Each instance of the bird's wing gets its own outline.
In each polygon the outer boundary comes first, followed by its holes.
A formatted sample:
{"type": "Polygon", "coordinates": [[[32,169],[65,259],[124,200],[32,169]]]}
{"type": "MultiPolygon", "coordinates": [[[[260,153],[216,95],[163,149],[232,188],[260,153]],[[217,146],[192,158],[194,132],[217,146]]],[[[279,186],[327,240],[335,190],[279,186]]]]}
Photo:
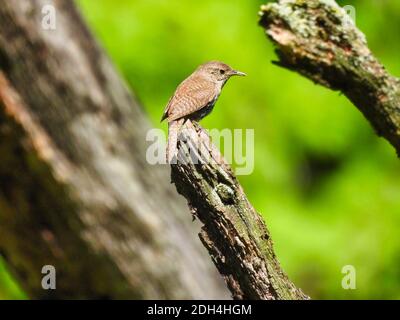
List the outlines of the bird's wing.
{"type": "Polygon", "coordinates": [[[210,81],[200,78],[194,78],[190,77],[183,82],[177,89],[174,95],[170,100],[164,112],[163,119],[167,119],[169,122],[184,117],[197,111],[208,105],[214,98],[216,94],[215,85],[210,81]]]}
{"type": "Polygon", "coordinates": [[[164,110],[161,120],[161,122],[167,118],[168,116],[168,112],[172,101],[174,97],[173,95],[169,100],[164,110]]]}

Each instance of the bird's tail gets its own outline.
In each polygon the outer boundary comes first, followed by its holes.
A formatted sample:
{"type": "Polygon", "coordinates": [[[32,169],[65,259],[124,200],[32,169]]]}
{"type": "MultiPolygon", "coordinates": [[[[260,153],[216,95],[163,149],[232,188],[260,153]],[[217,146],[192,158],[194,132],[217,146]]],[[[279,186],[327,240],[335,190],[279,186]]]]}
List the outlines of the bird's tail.
{"type": "Polygon", "coordinates": [[[167,163],[172,164],[176,164],[177,162],[178,150],[178,138],[180,130],[184,122],[184,119],[180,119],[169,122],[168,135],[168,140],[166,152],[166,157],[167,163]]]}

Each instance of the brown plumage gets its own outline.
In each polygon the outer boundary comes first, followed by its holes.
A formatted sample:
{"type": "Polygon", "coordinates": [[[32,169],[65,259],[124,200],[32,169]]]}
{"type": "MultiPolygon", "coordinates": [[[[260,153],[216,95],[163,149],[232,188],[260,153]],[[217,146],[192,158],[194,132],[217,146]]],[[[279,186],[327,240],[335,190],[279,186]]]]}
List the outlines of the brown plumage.
{"type": "Polygon", "coordinates": [[[167,151],[167,159],[170,163],[177,151],[178,133],[181,126],[186,119],[198,121],[207,115],[211,112],[220,94],[223,87],[228,79],[232,76],[237,75],[244,76],[244,73],[234,70],[226,64],[218,61],[211,61],[201,65],[187,78],[178,86],[174,94],[169,101],[164,111],[161,121],[167,119],[169,126],[169,133],[167,151]]]}

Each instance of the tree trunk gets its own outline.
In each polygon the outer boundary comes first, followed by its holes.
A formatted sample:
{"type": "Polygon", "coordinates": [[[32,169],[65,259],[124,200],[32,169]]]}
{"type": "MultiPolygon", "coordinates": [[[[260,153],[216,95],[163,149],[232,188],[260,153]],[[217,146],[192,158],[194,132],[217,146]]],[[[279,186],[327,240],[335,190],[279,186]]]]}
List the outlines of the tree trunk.
{"type": "Polygon", "coordinates": [[[131,95],[106,56],[96,43],[70,0],[60,0],[52,2],[56,9],[56,30],[47,30],[42,27],[42,7],[49,1],[39,0],[0,1],[0,252],[25,291],[32,298],[153,298],[157,299],[204,298],[227,298],[227,292],[197,239],[185,205],[169,183],[167,167],[151,166],[146,162],[146,132],[150,127],[135,98],[131,95]],[[53,265],[57,272],[57,290],[43,290],[41,286],[41,270],[44,265],[53,265]]]}

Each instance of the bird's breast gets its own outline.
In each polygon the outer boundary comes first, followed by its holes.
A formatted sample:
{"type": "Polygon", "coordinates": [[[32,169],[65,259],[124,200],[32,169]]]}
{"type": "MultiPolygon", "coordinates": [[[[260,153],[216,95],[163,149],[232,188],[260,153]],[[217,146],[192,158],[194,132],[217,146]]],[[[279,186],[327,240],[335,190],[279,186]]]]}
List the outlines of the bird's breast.
{"type": "Polygon", "coordinates": [[[217,100],[219,96],[219,92],[206,106],[195,112],[190,116],[190,118],[196,121],[199,121],[206,116],[211,113],[217,100]]]}

